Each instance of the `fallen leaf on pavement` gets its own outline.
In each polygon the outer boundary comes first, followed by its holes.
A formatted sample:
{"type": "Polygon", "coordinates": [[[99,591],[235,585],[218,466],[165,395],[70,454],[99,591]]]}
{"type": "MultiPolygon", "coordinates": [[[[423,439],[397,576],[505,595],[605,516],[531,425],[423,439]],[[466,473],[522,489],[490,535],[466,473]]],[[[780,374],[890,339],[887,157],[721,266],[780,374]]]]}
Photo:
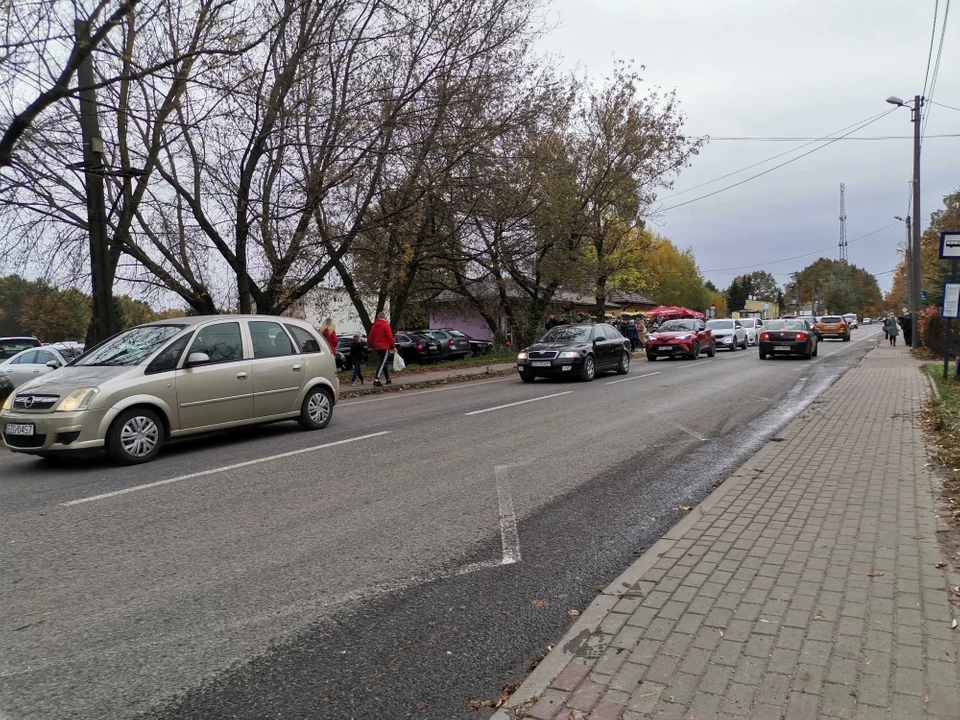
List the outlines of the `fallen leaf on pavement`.
{"type": "Polygon", "coordinates": [[[960,595],[960,586],[956,586],[953,588],[953,592],[958,595],[960,595]]]}
{"type": "Polygon", "coordinates": [[[816,616],[815,614],[814,620],[822,620],[824,617],[823,612],[822,610],[818,610],[816,616]]]}
{"type": "Polygon", "coordinates": [[[958,624],[958,620],[954,618],[950,626],[952,628],[950,629],[954,629],[957,628],[958,624]]]}
{"type": "Polygon", "coordinates": [[[428,704],[423,702],[419,702],[418,704],[417,702],[416,708],[419,710],[424,710],[428,708],[429,706],[428,704]]]}
{"type": "Polygon", "coordinates": [[[544,600],[531,600],[531,604],[536,607],[541,608],[548,607],[548,602],[544,600]]]}
{"type": "Polygon", "coordinates": [[[947,566],[947,563],[945,562],[939,562],[934,566],[938,569],[943,568],[947,566]]]}
{"type": "Polygon", "coordinates": [[[693,506],[681,506],[674,509],[676,509],[681,510],[687,512],[694,510],[693,506]]]}
{"type": "Polygon", "coordinates": [[[870,577],[880,577],[885,575],[885,572],[881,571],[874,571],[866,574],[870,577]]]}
{"type": "Polygon", "coordinates": [[[493,701],[488,699],[476,700],[471,698],[468,702],[470,711],[475,712],[484,707],[490,707],[494,706],[493,701]]]}
{"type": "Polygon", "coordinates": [[[568,615],[573,616],[578,616],[581,614],[579,610],[575,609],[572,609],[568,611],[568,615]]]}
{"type": "Polygon", "coordinates": [[[503,707],[508,701],[510,697],[518,688],[520,684],[505,685],[501,690],[501,694],[499,700],[493,707],[497,708],[503,707]]]}

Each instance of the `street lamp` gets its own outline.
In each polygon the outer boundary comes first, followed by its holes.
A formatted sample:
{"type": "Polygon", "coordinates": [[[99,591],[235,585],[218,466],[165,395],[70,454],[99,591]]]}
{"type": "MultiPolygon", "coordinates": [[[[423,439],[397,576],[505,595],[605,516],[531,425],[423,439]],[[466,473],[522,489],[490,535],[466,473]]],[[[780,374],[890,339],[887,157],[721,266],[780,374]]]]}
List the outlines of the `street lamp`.
{"type": "Polygon", "coordinates": [[[896,95],[888,97],[886,102],[899,107],[908,107],[911,111],[911,120],[914,126],[913,180],[912,185],[913,194],[912,211],[914,221],[911,228],[910,218],[906,219],[910,240],[908,244],[909,268],[909,309],[912,325],[911,345],[915,348],[920,347],[920,336],[916,330],[918,326],[921,292],[920,293],[921,279],[920,202],[920,142],[922,109],[924,98],[916,94],[912,107],[896,95]]]}

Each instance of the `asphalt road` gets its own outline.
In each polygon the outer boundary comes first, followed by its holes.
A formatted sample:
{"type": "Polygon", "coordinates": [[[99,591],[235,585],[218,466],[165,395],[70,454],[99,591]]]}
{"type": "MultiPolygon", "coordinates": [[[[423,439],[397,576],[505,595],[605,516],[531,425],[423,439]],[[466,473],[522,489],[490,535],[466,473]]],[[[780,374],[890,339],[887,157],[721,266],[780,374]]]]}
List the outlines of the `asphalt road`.
{"type": "Polygon", "coordinates": [[[0,452],[0,718],[424,718],[485,717],[490,711],[470,712],[470,700],[497,699],[501,687],[522,681],[528,665],[558,639],[597,593],[692,506],[874,345],[879,332],[862,327],[851,343],[823,342],[818,360],[759,360],[755,349],[691,361],[635,361],[628,376],[603,375],[592,383],[538,381],[528,385],[513,377],[342,402],[327,430],[306,434],[290,423],[176,443],[148,466],[124,470],[96,460],[57,464],[0,452]]]}

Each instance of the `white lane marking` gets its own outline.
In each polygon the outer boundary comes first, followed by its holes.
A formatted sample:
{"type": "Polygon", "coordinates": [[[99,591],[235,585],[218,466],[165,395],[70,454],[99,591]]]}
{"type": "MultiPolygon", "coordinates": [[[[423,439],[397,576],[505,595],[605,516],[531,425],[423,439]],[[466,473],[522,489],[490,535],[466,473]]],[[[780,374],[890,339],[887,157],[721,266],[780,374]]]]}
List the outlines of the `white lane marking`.
{"type": "Polygon", "coordinates": [[[502,544],[502,559],[482,561],[466,565],[456,571],[456,575],[464,575],[480,570],[496,568],[517,563],[521,561],[519,538],[508,478],[507,471],[511,466],[495,466],[495,471],[499,511],[499,521],[502,544]]]}
{"type": "Polygon", "coordinates": [[[413,396],[418,395],[474,387],[489,384],[518,380],[518,376],[514,376],[495,380],[467,382],[460,383],[451,386],[426,390],[411,392],[406,392],[400,391],[388,393],[384,393],[381,397],[363,400],[343,400],[337,403],[337,408],[350,407],[355,405],[413,396]]]}
{"type": "Polygon", "coordinates": [[[61,503],[64,506],[71,506],[111,498],[129,493],[161,486],[173,483],[251,466],[278,459],[289,457],[386,435],[393,431],[382,431],[379,432],[278,454],[208,470],[198,472],[110,492],[61,503]]]}
{"type": "Polygon", "coordinates": [[[565,392],[556,393],[521,401],[470,412],[465,413],[465,416],[469,416],[481,414],[498,410],[517,406],[529,403],[571,394],[574,391],[563,391],[565,392]]]}
{"type": "Polygon", "coordinates": [[[773,399],[754,394],[750,394],[747,396],[752,397],[758,399],[758,400],[770,402],[773,399]]]}
{"type": "Polygon", "coordinates": [[[495,466],[499,511],[499,519],[501,530],[503,559],[501,563],[505,565],[519,562],[521,558],[517,526],[507,472],[508,466],[495,466]]]}
{"type": "Polygon", "coordinates": [[[683,370],[701,367],[707,367],[708,365],[707,363],[699,362],[695,362],[693,363],[671,369],[683,370]]]}
{"type": "Polygon", "coordinates": [[[644,378],[656,375],[662,374],[661,371],[654,372],[645,374],[612,381],[606,382],[602,384],[606,385],[610,385],[644,378]]]}
{"type": "Polygon", "coordinates": [[[704,442],[708,441],[708,439],[697,433],[685,427],[678,424],[673,423],[676,428],[684,432],[693,437],[699,441],[704,442]]]}

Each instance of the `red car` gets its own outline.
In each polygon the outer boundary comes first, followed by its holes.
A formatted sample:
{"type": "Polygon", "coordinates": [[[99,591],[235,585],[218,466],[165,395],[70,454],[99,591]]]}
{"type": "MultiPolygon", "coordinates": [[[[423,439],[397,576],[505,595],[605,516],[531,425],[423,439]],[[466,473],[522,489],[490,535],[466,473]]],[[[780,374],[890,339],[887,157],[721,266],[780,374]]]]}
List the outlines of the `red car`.
{"type": "Polygon", "coordinates": [[[685,357],[693,359],[697,359],[702,352],[713,358],[716,353],[716,344],[712,331],[708,328],[703,320],[686,319],[667,321],[660,326],[657,331],[650,336],[646,348],[647,360],[654,361],[660,357],[685,357]]]}

